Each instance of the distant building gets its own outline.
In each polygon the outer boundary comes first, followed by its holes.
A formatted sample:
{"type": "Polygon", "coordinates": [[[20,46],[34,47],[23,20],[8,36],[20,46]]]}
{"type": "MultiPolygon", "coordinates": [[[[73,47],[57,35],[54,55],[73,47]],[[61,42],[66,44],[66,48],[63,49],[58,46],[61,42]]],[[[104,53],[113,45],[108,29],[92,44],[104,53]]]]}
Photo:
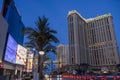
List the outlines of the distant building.
{"type": "Polygon", "coordinates": [[[67,45],[63,45],[61,44],[57,46],[57,50],[56,51],[57,53],[56,58],[57,62],[60,62],[60,64],[57,64],[57,68],[65,66],[69,64],[69,47],[67,45]]]}
{"type": "Polygon", "coordinates": [[[70,64],[76,64],[87,63],[92,66],[95,67],[99,68],[103,67],[107,67],[111,70],[114,70],[116,64],[119,64],[118,48],[115,36],[114,28],[112,20],[113,19],[111,14],[104,14],[104,15],[93,18],[86,19],[81,16],[76,10],[75,10],[68,12],[68,21],[69,39],[69,46],[70,46],[69,50],[70,64]]]}

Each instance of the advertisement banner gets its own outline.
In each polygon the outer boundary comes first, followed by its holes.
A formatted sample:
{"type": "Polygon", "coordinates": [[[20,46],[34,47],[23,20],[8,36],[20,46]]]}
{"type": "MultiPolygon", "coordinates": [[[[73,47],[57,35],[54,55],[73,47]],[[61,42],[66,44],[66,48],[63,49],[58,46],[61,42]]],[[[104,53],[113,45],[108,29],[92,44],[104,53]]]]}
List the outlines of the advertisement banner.
{"type": "Polygon", "coordinates": [[[28,54],[28,58],[27,65],[27,72],[32,72],[33,62],[33,54],[28,54]]]}
{"type": "Polygon", "coordinates": [[[18,45],[16,57],[16,62],[17,64],[26,65],[27,52],[27,49],[20,45],[18,45]]]}

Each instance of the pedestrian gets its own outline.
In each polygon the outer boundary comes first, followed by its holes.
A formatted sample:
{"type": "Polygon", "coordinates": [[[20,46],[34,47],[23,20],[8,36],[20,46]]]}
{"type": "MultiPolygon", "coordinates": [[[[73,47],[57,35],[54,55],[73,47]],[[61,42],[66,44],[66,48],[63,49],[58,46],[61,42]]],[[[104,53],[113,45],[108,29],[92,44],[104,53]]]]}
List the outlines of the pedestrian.
{"type": "Polygon", "coordinates": [[[10,80],[11,80],[11,78],[12,74],[10,72],[9,79],[10,80]]]}

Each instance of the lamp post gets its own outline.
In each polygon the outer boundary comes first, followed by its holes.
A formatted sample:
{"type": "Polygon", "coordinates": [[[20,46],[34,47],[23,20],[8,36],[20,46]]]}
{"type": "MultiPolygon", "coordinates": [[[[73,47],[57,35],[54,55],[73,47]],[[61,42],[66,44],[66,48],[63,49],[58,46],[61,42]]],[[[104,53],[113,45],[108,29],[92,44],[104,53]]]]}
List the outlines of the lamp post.
{"type": "Polygon", "coordinates": [[[39,62],[40,62],[38,66],[39,79],[40,80],[40,79],[43,74],[42,73],[43,61],[43,55],[46,53],[43,51],[39,51],[38,63],[39,62]]]}
{"type": "Polygon", "coordinates": [[[36,55],[36,49],[34,47],[32,50],[34,54],[32,55],[34,56],[33,61],[33,80],[38,80],[38,74],[39,76],[36,65],[39,64],[36,62],[38,62],[37,58],[39,57],[36,55]]]}

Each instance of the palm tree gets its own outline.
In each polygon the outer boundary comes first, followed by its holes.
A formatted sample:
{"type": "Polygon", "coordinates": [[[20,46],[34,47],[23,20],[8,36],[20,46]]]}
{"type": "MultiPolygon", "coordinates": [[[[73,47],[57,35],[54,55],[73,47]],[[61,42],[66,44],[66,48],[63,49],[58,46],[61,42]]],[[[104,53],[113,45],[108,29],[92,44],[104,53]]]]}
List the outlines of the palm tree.
{"type": "Polygon", "coordinates": [[[42,78],[43,75],[42,70],[44,69],[43,65],[44,61],[48,60],[49,58],[49,57],[45,55],[50,51],[50,52],[54,52],[55,54],[55,51],[56,47],[52,45],[54,44],[52,43],[57,43],[60,41],[55,37],[54,33],[55,34],[58,32],[52,29],[50,29],[48,21],[48,17],[47,19],[44,15],[43,17],[38,17],[38,20],[34,23],[36,24],[36,28],[30,27],[25,27],[22,31],[23,35],[24,33],[25,35],[28,39],[29,40],[25,43],[26,47],[34,48],[39,51],[44,51],[45,53],[43,56],[39,55],[38,58],[38,66],[39,66],[38,70],[40,78],[42,78]]]}

